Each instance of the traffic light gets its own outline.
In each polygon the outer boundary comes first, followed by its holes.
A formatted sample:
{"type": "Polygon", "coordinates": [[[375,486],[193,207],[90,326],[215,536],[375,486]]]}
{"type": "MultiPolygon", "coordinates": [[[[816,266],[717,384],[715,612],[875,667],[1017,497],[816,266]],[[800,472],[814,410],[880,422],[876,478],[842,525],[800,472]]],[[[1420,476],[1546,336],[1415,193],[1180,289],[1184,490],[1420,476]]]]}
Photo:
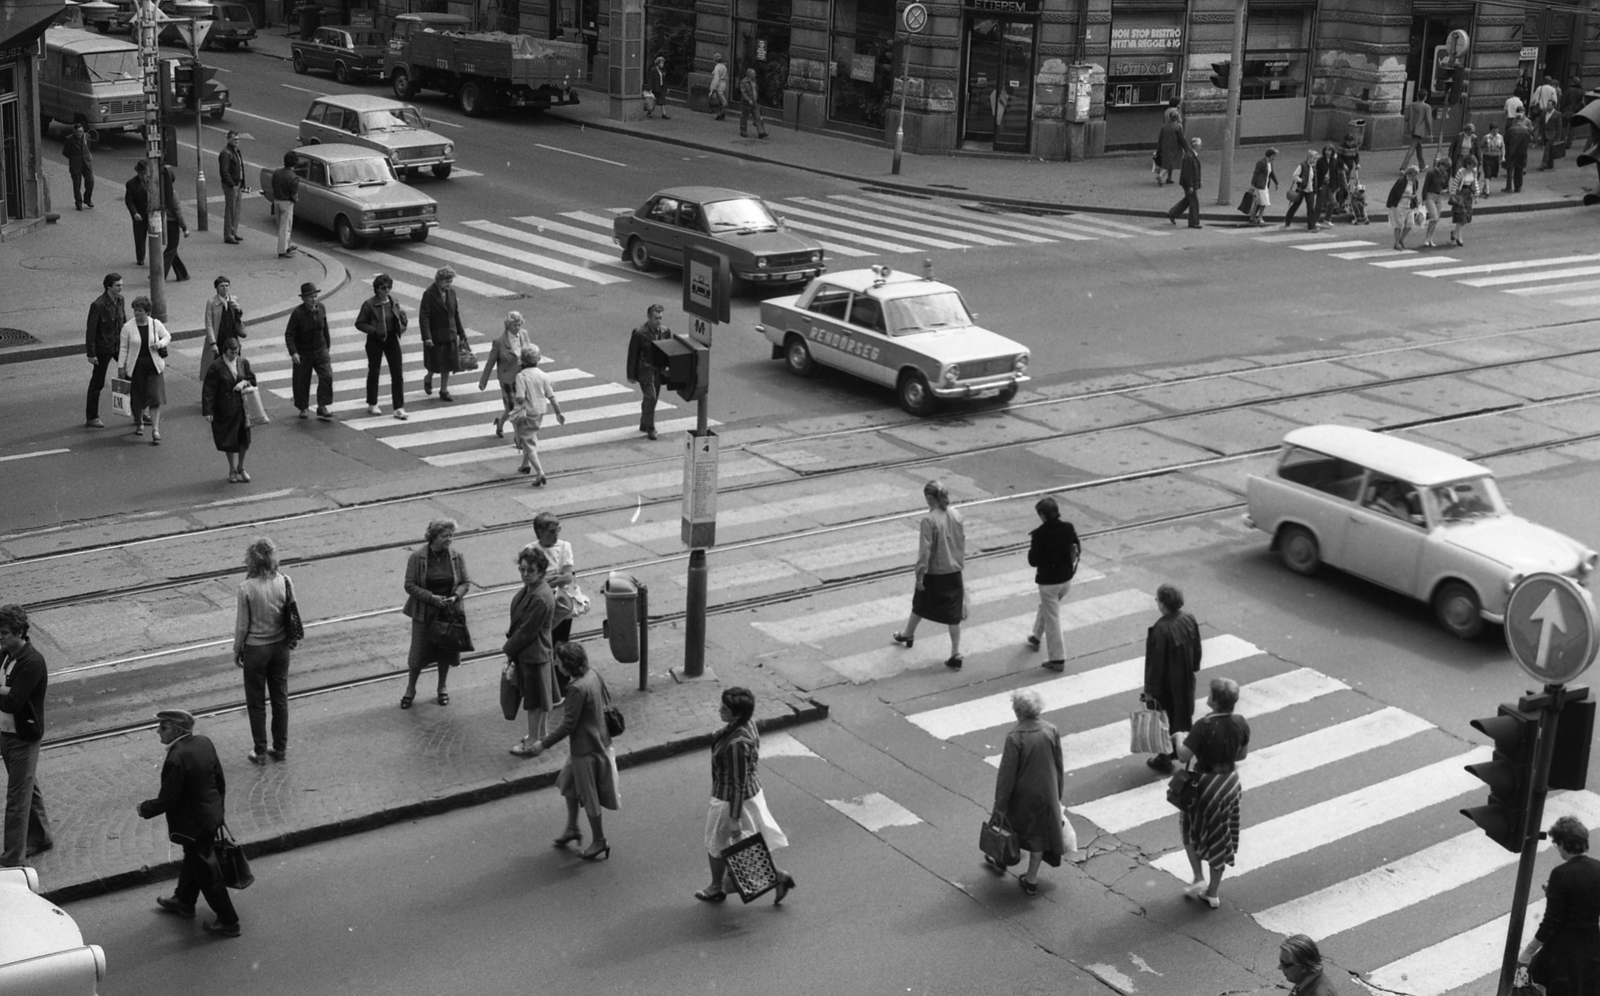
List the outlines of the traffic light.
{"type": "Polygon", "coordinates": [[[1432,70],[1429,91],[1443,94],[1447,90],[1452,62],[1448,51],[1445,46],[1439,45],[1434,48],[1432,70]]]}
{"type": "Polygon", "coordinates": [[[1548,789],[1582,790],[1587,788],[1587,777],[1597,703],[1593,700],[1568,698],[1564,703],[1558,719],[1551,765],[1547,780],[1548,789]]]}
{"type": "Polygon", "coordinates": [[[710,350],[702,345],[675,336],[651,342],[651,363],[657,373],[657,384],[675,391],[686,401],[698,401],[707,391],[709,379],[710,350]]]}
{"type": "Polygon", "coordinates": [[[1210,78],[1212,85],[1222,90],[1228,90],[1231,65],[1231,59],[1227,61],[1212,63],[1213,74],[1210,78]]]}
{"type": "Polygon", "coordinates": [[[162,59],[157,63],[158,75],[158,83],[159,105],[163,117],[173,109],[173,64],[171,60],[162,59]]]}
{"type": "Polygon", "coordinates": [[[1495,749],[1492,761],[1466,766],[1465,770],[1486,783],[1489,789],[1487,805],[1460,810],[1498,844],[1510,851],[1521,852],[1527,833],[1527,810],[1535,761],[1539,722],[1538,713],[1526,712],[1502,703],[1496,717],[1473,720],[1470,725],[1493,740],[1495,749]]]}
{"type": "Polygon", "coordinates": [[[1470,77],[1470,68],[1463,66],[1457,66],[1450,71],[1449,88],[1447,92],[1447,104],[1461,104],[1465,98],[1470,77]]]}
{"type": "Polygon", "coordinates": [[[179,61],[172,72],[174,101],[173,106],[178,109],[193,111],[198,106],[199,92],[196,82],[195,64],[179,61]]]}
{"type": "Polygon", "coordinates": [[[214,97],[220,86],[214,79],[218,68],[195,63],[194,68],[197,99],[202,105],[205,100],[214,97]]]}

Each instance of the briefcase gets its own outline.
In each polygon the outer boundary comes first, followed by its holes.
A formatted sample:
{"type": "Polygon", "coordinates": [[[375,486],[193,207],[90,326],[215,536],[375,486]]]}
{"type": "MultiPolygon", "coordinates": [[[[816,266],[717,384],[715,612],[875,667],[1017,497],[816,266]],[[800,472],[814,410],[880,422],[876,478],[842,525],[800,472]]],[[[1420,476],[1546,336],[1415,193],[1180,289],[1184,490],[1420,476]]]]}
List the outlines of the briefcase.
{"type": "Polygon", "coordinates": [[[757,832],[734,843],[724,850],[722,855],[733,878],[741,900],[747,904],[776,887],[779,875],[762,832],[757,832]]]}
{"type": "Polygon", "coordinates": [[[1550,156],[1551,160],[1564,158],[1567,152],[1567,142],[1563,141],[1552,141],[1550,144],[1550,156]]]}
{"type": "Polygon", "coordinates": [[[111,384],[113,413],[133,417],[131,405],[131,380],[113,377],[111,384]]]}

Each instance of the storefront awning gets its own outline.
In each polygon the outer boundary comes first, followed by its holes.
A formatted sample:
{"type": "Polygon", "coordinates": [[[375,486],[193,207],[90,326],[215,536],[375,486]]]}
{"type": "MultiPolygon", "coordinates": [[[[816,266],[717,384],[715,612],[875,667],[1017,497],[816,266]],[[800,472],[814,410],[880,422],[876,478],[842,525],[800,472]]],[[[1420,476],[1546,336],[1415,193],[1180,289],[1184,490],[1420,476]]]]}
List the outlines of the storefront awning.
{"type": "Polygon", "coordinates": [[[0,62],[11,61],[22,56],[31,56],[36,42],[66,6],[63,0],[0,0],[0,62]]]}

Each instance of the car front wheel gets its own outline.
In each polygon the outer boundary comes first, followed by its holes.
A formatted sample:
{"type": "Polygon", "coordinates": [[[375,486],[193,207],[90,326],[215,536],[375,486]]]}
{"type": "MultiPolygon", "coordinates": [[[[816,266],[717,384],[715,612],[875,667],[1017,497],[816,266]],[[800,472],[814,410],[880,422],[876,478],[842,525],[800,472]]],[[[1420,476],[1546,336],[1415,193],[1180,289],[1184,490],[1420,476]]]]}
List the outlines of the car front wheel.
{"type": "Polygon", "coordinates": [[[453,164],[449,163],[440,163],[432,166],[431,170],[434,176],[438,179],[445,179],[449,177],[452,171],[453,164]]]}
{"type": "Polygon", "coordinates": [[[1315,574],[1321,565],[1320,548],[1317,540],[1313,534],[1305,528],[1297,526],[1286,526],[1279,537],[1279,554],[1285,566],[1294,573],[1304,576],[1315,574]]]}
{"type": "Polygon", "coordinates": [[[430,229],[426,227],[419,227],[410,233],[410,239],[415,242],[425,242],[428,238],[430,229]]]}
{"type": "Polygon", "coordinates": [[[227,40],[222,43],[225,49],[232,51],[237,51],[242,43],[237,40],[227,40]]]}
{"type": "Polygon", "coordinates": [[[364,246],[366,242],[365,238],[358,233],[346,216],[341,215],[336,219],[335,229],[340,245],[347,249],[358,249],[364,246]]]}
{"type": "Polygon", "coordinates": [[[303,52],[297,49],[292,52],[292,66],[295,73],[305,75],[308,71],[308,67],[304,57],[303,52]]]}
{"type": "Polygon", "coordinates": [[[789,335],[785,343],[785,359],[788,367],[792,373],[802,377],[810,377],[815,371],[815,364],[808,346],[803,338],[798,335],[789,335]]]}
{"type": "Polygon", "coordinates": [[[1467,640],[1476,639],[1486,628],[1481,613],[1481,603],[1475,591],[1467,584],[1460,582],[1448,582],[1438,588],[1432,600],[1437,621],[1443,630],[1460,639],[1467,640]]]}
{"type": "Polygon", "coordinates": [[[932,413],[937,403],[926,378],[919,372],[912,371],[901,375],[897,390],[898,401],[903,410],[910,414],[921,417],[932,413]]]}
{"type": "Polygon", "coordinates": [[[642,240],[636,237],[629,242],[628,249],[628,258],[635,269],[641,272],[648,272],[654,268],[654,263],[647,246],[642,240]]]}

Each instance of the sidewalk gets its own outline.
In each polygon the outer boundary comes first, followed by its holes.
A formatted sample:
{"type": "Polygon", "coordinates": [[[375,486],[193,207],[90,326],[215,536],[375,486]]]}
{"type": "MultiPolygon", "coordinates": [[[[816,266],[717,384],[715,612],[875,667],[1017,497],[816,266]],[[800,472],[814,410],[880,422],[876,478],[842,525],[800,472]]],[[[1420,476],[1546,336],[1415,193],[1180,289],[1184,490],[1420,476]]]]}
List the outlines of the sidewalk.
{"type": "MultiPolygon", "coordinates": [[[[89,304],[102,292],[102,278],[113,271],[122,274],[130,318],[132,299],[149,293],[149,268],[135,265],[130,217],[122,202],[125,176],[97,175],[96,208],[79,212],[72,209],[70,178],[64,161],[47,159],[44,165],[56,211],[64,207],[59,221],[0,245],[0,285],[11,291],[0,297],[0,327],[25,333],[37,342],[16,344],[0,339],[0,364],[82,354],[89,304]]],[[[180,254],[191,270],[189,282],[166,281],[167,327],[179,339],[203,335],[205,302],[215,293],[212,282],[219,274],[229,274],[250,326],[287,315],[299,302],[299,286],[306,281],[316,282],[326,296],[341,288],[350,278],[344,267],[330,257],[303,249],[287,259],[276,258],[276,228],[270,230],[260,195],[246,194],[241,205],[240,246],[223,244],[221,191],[208,198],[209,232],[197,231],[191,182],[183,208],[191,233],[181,244],[180,254]]]]}

